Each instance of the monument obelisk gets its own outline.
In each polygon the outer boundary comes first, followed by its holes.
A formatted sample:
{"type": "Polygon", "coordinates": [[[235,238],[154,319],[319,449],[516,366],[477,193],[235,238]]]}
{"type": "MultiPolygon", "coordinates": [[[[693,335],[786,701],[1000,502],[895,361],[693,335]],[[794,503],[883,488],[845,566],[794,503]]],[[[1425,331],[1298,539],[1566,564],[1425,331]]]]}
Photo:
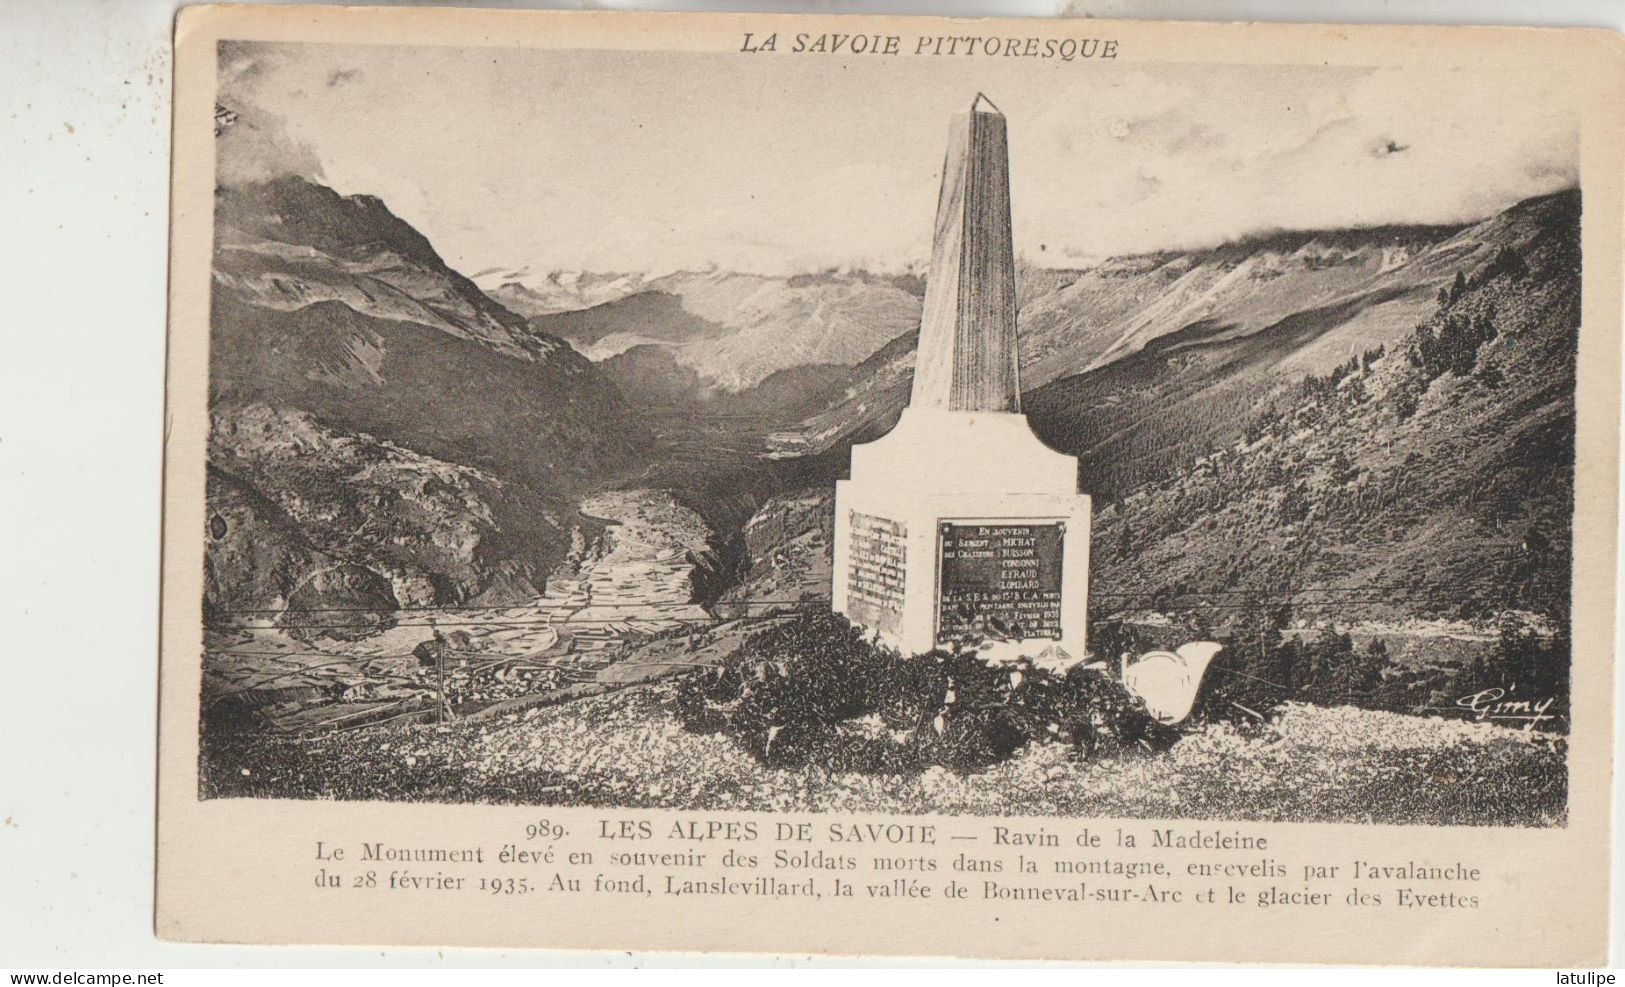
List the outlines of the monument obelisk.
{"type": "Polygon", "coordinates": [[[1077,460],[1046,447],[1031,431],[1022,413],[1005,116],[980,93],[969,109],[952,120],[944,166],[910,402],[889,434],[852,449],[851,479],[836,482],[833,607],[907,655],[969,642],[994,660],[1024,655],[1062,661],[1082,659],[1085,653],[1090,499],[1077,490],[1077,460]]]}

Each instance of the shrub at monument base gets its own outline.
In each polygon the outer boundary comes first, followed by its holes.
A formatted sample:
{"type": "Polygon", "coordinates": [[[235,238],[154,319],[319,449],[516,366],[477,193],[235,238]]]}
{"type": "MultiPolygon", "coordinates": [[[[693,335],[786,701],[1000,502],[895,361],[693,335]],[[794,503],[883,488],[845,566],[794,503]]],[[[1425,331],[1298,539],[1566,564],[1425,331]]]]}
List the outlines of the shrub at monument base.
{"type": "Polygon", "coordinates": [[[1104,747],[1139,744],[1161,749],[1177,735],[1154,721],[1141,702],[1105,673],[1076,667],[1063,676],[1034,667],[1029,661],[990,666],[971,650],[935,651],[909,659],[870,643],[841,616],[814,611],[750,637],[736,654],[717,666],[690,675],[678,685],[675,702],[678,717],[689,731],[726,733],[763,764],[792,767],[815,759],[842,765],[845,770],[898,772],[938,765],[964,772],[1005,760],[1030,741],[1062,741],[1084,758],[1104,747]],[[859,718],[873,716],[878,722],[867,733],[841,727],[859,718]]]}

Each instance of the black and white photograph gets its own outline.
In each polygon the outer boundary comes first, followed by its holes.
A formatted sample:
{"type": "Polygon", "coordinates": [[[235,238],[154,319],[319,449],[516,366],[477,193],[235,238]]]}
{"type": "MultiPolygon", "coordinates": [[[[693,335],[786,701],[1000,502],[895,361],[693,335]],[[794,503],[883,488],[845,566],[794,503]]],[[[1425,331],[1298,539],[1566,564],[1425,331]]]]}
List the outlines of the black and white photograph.
{"type": "Polygon", "coordinates": [[[887,37],[816,30],[745,32],[727,53],[222,40],[217,46],[206,474],[170,480],[205,485],[197,797],[672,809],[1560,828],[1568,823],[1577,351],[1581,328],[1580,117],[1558,82],[1482,68],[1126,61],[1117,43],[1082,19],[1065,34],[908,35],[920,58],[886,58],[887,37]]]}
{"type": "Polygon", "coordinates": [[[1198,974],[1222,987],[1321,979],[1610,986],[1621,949],[1621,536],[1625,443],[1625,11],[1600,0],[773,0],[68,0],[0,15],[9,316],[0,433],[7,524],[0,982],[189,986],[295,970],[314,987],[473,976],[527,983],[593,970],[653,968],[708,981],[809,968],[829,977],[1085,976],[1146,987],[1198,974]]]}

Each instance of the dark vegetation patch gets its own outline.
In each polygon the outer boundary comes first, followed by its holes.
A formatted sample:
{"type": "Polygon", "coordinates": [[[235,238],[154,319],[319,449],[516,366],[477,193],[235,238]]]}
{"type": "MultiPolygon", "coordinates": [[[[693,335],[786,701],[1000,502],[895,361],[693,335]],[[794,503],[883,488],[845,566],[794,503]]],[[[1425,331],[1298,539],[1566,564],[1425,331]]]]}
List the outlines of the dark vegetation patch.
{"type": "Polygon", "coordinates": [[[1002,761],[1031,741],[1060,741],[1085,758],[1100,749],[1135,744],[1165,746],[1175,734],[1156,723],[1142,704],[1110,677],[1078,666],[1062,676],[1035,667],[1027,661],[992,666],[969,651],[937,651],[907,659],[867,641],[860,630],[828,610],[812,609],[799,617],[749,637],[739,651],[721,664],[689,675],[678,688],[675,711],[688,730],[727,734],[764,765],[793,766],[827,758],[852,770],[887,773],[918,771],[932,764],[967,772],[1002,761]],[[883,727],[863,735],[842,728],[844,723],[873,715],[883,727]]]}

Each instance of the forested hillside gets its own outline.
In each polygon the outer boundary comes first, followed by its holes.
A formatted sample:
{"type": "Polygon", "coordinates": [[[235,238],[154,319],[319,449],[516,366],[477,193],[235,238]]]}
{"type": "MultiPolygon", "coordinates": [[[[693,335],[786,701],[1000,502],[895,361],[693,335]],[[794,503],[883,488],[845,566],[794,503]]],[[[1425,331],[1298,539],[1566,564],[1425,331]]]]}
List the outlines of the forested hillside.
{"type": "MultiPolygon", "coordinates": [[[[1201,330],[1162,340],[1100,372],[1035,393],[1029,407],[1041,436],[1081,458],[1082,486],[1103,495],[1094,537],[1097,589],[1136,596],[1258,588],[1316,588],[1299,603],[1339,615],[1431,615],[1481,617],[1514,607],[1548,614],[1566,607],[1572,503],[1575,350],[1580,302],[1577,192],[1524,203],[1496,222],[1493,250],[1466,257],[1461,277],[1435,297],[1435,311],[1402,338],[1358,353],[1328,372],[1290,379],[1254,370],[1258,346],[1215,342],[1201,330]],[[1218,377],[1203,393],[1191,382],[1218,377]]],[[[1306,329],[1296,325],[1280,328],[1272,344],[1306,329]]]]}

